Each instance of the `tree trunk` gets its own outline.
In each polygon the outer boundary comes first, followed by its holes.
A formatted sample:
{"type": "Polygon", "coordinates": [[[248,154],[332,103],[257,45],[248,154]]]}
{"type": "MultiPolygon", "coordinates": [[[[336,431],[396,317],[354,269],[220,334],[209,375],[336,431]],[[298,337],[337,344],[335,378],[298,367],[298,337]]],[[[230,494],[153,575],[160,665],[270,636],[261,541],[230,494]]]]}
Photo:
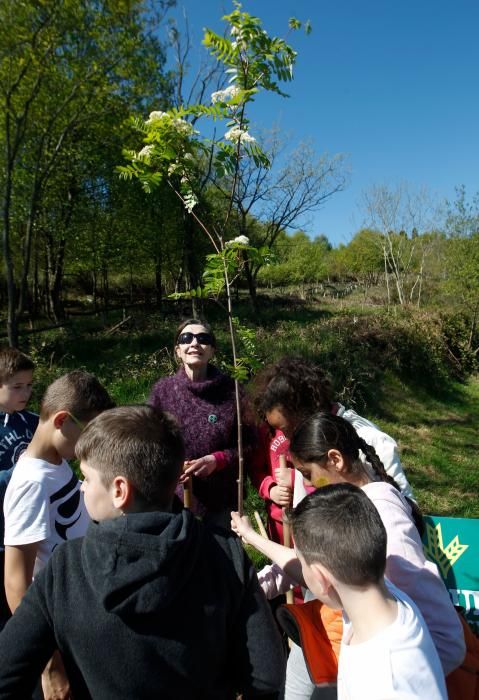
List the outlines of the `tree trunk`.
{"type": "Polygon", "coordinates": [[[29,273],[34,225],[37,208],[37,204],[38,194],[37,189],[35,186],[32,196],[29,215],[26,224],[25,237],[23,247],[23,254],[22,269],[19,287],[18,310],[19,316],[26,310],[28,286],[28,277],[29,273]]]}
{"type": "MultiPolygon", "coordinates": [[[[193,247],[194,223],[191,217],[186,212],[183,214],[184,218],[184,229],[185,233],[184,242],[184,268],[185,290],[190,291],[196,288],[199,284],[195,268],[195,260],[193,247]]],[[[197,317],[199,312],[198,305],[196,297],[191,297],[191,311],[192,317],[197,317]]]]}
{"type": "Polygon", "coordinates": [[[107,264],[103,264],[102,269],[102,281],[103,303],[103,309],[106,315],[109,307],[109,288],[108,269],[106,265],[107,264]]]}
{"type": "MultiPolygon", "coordinates": [[[[18,320],[16,308],[16,288],[14,276],[14,269],[10,246],[10,211],[13,181],[12,183],[12,171],[8,163],[6,175],[4,204],[3,209],[3,218],[4,224],[3,229],[2,244],[7,291],[7,334],[10,347],[18,347],[18,320]]],[[[9,161],[7,152],[7,162],[9,161]]]]}
{"type": "Polygon", "coordinates": [[[250,262],[246,258],[245,263],[245,271],[250,299],[251,308],[255,315],[259,315],[260,312],[257,297],[256,282],[252,272],[250,262]]]}
{"type": "Polygon", "coordinates": [[[61,297],[63,283],[64,261],[66,243],[66,239],[62,238],[59,243],[58,249],[56,255],[54,270],[54,277],[50,295],[51,299],[51,303],[54,319],[58,322],[64,319],[65,315],[65,311],[61,297]]]}
{"type": "Polygon", "coordinates": [[[133,304],[133,268],[131,260],[130,259],[129,268],[129,288],[130,304],[133,304]]]}
{"type": "Polygon", "coordinates": [[[387,302],[388,310],[389,312],[390,304],[390,292],[389,281],[387,265],[387,254],[385,246],[383,249],[384,264],[385,278],[385,279],[387,291],[387,302]]]}
{"type": "Polygon", "coordinates": [[[98,301],[97,296],[98,298],[97,289],[97,276],[96,269],[92,269],[92,294],[93,308],[95,312],[96,313],[98,309],[97,307],[98,305],[98,301]]]}
{"type": "Polygon", "coordinates": [[[45,311],[48,317],[52,316],[51,306],[50,289],[50,257],[48,251],[48,245],[46,245],[45,252],[45,258],[44,281],[44,291],[45,307],[45,311]]]}
{"type": "Polygon", "coordinates": [[[401,272],[399,268],[399,262],[396,258],[392,241],[388,233],[387,238],[389,248],[388,259],[390,263],[396,284],[396,287],[398,295],[398,299],[401,306],[405,303],[403,291],[403,285],[401,277],[401,272]]]}
{"type": "Polygon", "coordinates": [[[162,262],[161,251],[157,251],[155,258],[155,287],[156,307],[161,310],[162,307],[162,262]]]}
{"type": "Polygon", "coordinates": [[[40,294],[39,277],[39,273],[38,246],[37,241],[35,241],[34,252],[35,250],[34,259],[33,286],[32,291],[32,297],[33,301],[32,310],[32,318],[38,318],[40,309],[40,294]]]}
{"type": "Polygon", "coordinates": [[[477,325],[477,320],[479,312],[479,303],[474,306],[469,336],[467,348],[469,350],[473,349],[472,348],[477,325]]]}

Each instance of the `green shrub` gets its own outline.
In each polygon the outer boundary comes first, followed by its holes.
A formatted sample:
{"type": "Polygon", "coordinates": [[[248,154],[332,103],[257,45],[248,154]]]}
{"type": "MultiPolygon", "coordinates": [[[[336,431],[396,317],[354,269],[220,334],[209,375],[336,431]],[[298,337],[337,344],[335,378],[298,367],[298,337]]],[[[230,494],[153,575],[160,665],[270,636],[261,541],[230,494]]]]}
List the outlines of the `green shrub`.
{"type": "Polygon", "coordinates": [[[420,385],[438,390],[450,379],[467,376],[474,367],[470,359],[471,353],[459,352],[453,342],[457,336],[442,316],[411,310],[394,316],[385,312],[363,315],[350,312],[343,312],[331,317],[299,324],[294,321],[280,321],[275,328],[259,328],[257,332],[258,352],[267,364],[284,355],[299,355],[317,362],[330,374],[339,399],[357,407],[371,406],[379,401],[383,374],[387,370],[393,370],[400,378],[409,379],[414,378],[420,385]]]}

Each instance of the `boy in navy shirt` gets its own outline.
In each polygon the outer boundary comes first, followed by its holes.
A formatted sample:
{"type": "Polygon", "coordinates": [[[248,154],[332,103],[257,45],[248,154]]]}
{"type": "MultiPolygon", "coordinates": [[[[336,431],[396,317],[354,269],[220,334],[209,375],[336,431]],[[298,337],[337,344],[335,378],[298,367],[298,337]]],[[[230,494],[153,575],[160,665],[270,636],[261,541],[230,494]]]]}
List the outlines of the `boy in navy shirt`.
{"type": "Polygon", "coordinates": [[[34,364],[28,357],[16,349],[10,348],[0,350],[0,630],[10,615],[4,592],[4,527],[3,504],[6,489],[16,462],[31,440],[38,424],[38,415],[25,409],[31,396],[34,364]]]}
{"type": "Polygon", "coordinates": [[[26,448],[32,438],[38,423],[38,415],[25,409],[31,396],[34,364],[27,356],[15,349],[10,348],[0,351],[0,471],[8,470],[15,465],[20,455],[26,448]]]}

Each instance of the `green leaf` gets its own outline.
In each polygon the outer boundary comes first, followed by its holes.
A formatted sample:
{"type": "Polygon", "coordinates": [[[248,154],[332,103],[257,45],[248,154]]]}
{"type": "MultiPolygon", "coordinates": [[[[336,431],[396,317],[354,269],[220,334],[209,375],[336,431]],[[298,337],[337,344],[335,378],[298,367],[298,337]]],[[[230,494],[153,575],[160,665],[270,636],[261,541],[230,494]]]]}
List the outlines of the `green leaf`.
{"type": "Polygon", "coordinates": [[[237,49],[232,46],[232,42],[228,39],[217,34],[206,28],[203,43],[217,59],[225,63],[233,64],[237,54],[237,49]]]}
{"type": "Polygon", "coordinates": [[[301,28],[301,22],[297,19],[293,17],[291,19],[290,17],[288,24],[289,28],[293,30],[297,30],[301,28]]]}
{"type": "Polygon", "coordinates": [[[191,291],[186,291],[188,292],[175,292],[168,295],[168,298],[170,298],[174,300],[185,299],[191,299],[192,297],[191,291]]]}

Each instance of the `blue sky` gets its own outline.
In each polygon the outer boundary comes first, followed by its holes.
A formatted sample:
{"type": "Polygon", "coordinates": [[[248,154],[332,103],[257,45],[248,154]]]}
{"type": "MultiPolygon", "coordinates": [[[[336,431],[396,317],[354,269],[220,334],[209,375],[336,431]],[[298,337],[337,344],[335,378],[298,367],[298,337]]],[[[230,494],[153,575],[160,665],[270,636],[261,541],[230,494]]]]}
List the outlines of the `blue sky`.
{"type": "MultiPolygon", "coordinates": [[[[320,211],[311,217],[304,228],[312,236],[323,232],[334,245],[347,243],[364,221],[358,205],[362,191],[375,184],[395,185],[406,181],[417,187],[426,186],[434,197],[454,199],[454,186],[464,184],[470,197],[479,189],[479,43],[477,36],[479,25],[479,0],[300,0],[244,0],[243,9],[260,17],[269,33],[285,36],[288,18],[311,19],[313,34],[294,33],[287,39],[299,53],[294,80],[286,89],[289,99],[269,94],[258,98],[253,118],[264,129],[275,123],[296,142],[311,138],[318,152],[341,153],[347,155],[350,171],[348,189],[332,197],[320,211]]],[[[205,25],[221,33],[223,25],[219,17],[232,10],[232,3],[214,0],[178,0],[178,8],[184,8],[188,16],[193,40],[199,45],[205,25]]]]}

